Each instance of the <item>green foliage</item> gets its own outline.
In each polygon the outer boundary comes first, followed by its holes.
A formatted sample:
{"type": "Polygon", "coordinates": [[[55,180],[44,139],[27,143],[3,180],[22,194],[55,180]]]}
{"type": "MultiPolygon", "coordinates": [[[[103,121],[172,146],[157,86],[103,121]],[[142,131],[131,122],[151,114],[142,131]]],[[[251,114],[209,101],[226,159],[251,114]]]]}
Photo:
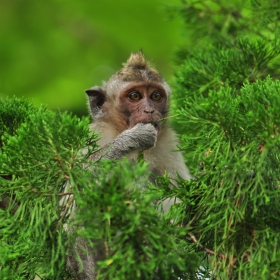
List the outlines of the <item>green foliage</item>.
{"type": "Polygon", "coordinates": [[[132,168],[131,163],[125,160],[121,162],[107,161],[88,162],[86,157],[97,150],[96,136],[89,131],[89,118],[79,119],[66,113],[52,112],[43,107],[35,108],[28,101],[14,98],[1,101],[0,118],[1,130],[0,177],[0,219],[1,223],[0,234],[0,279],[38,279],[72,279],[65,267],[66,255],[76,238],[85,238],[91,246],[102,244],[107,250],[106,260],[100,262],[99,279],[133,279],[177,279],[184,276],[188,279],[195,279],[199,259],[195,251],[190,250],[186,241],[184,228],[177,226],[186,204],[182,204],[165,218],[155,207],[153,203],[172,195],[168,187],[169,177],[163,177],[158,187],[146,183],[148,175],[145,162],[141,161],[132,168]],[[75,204],[79,206],[75,218],[69,220],[69,214],[75,204]],[[169,223],[172,218],[175,223],[169,223]],[[72,232],[69,227],[76,229],[72,232]],[[86,145],[88,149],[83,149],[86,145]]]}
{"type": "MultiPolygon", "coordinates": [[[[253,261],[261,262],[262,258],[276,263],[280,256],[278,252],[280,223],[279,200],[280,196],[279,187],[279,163],[280,143],[279,132],[280,120],[278,110],[279,103],[280,83],[267,78],[266,80],[252,84],[245,84],[238,95],[234,89],[227,87],[221,87],[220,91],[210,91],[207,97],[200,95],[187,100],[188,110],[181,110],[181,116],[186,120],[181,122],[193,128],[190,134],[185,136],[183,149],[194,150],[193,156],[200,167],[196,173],[198,181],[194,182],[195,187],[192,194],[195,201],[194,220],[190,230],[200,236],[202,244],[208,244],[216,253],[218,258],[224,259],[221,265],[231,266],[227,263],[231,257],[234,261],[234,267],[239,267],[239,273],[246,279],[253,279],[250,273],[257,272],[258,277],[262,274],[264,266],[255,267],[253,261]],[[259,250],[259,245],[264,250],[259,250]]],[[[273,267],[272,272],[278,268],[273,267]]],[[[229,275],[224,273],[224,277],[229,275]]]]}
{"type": "Polygon", "coordinates": [[[179,68],[174,77],[173,84],[175,90],[173,97],[177,115],[177,130],[184,134],[182,138],[182,150],[186,152],[186,161],[197,179],[186,187],[190,190],[185,196],[189,201],[189,214],[186,228],[191,241],[195,244],[211,258],[212,274],[213,279],[278,279],[280,274],[280,255],[278,251],[279,244],[280,224],[279,200],[280,196],[279,183],[279,168],[280,140],[279,135],[280,121],[279,108],[280,102],[279,61],[279,19],[280,1],[220,1],[184,1],[184,6],[180,11],[184,17],[187,25],[193,33],[195,48],[186,49],[178,53],[179,68]],[[179,104],[184,104],[182,108],[178,109],[179,104]]]}
{"type": "MultiPolygon", "coordinates": [[[[219,90],[220,86],[225,86],[227,84],[233,88],[239,89],[245,81],[253,82],[259,79],[264,79],[268,74],[273,77],[279,77],[279,59],[273,64],[270,62],[275,58],[277,58],[280,52],[278,45],[271,49],[267,45],[266,41],[262,39],[250,41],[247,37],[243,38],[239,37],[236,41],[234,45],[227,45],[218,47],[214,44],[213,46],[207,48],[207,52],[203,49],[198,51],[186,57],[179,71],[175,75],[177,83],[192,95],[196,91],[206,94],[211,89],[219,90]],[[188,76],[188,80],[184,78],[188,76]]],[[[177,99],[176,102],[181,101],[177,99]]]]}
{"type": "Polygon", "coordinates": [[[88,132],[89,118],[82,119],[58,112],[51,112],[42,107],[38,109],[34,107],[27,101],[19,99],[8,99],[1,102],[0,111],[1,135],[0,170],[0,195],[2,202],[0,210],[0,219],[1,223],[0,232],[0,279],[34,279],[36,273],[42,275],[47,274],[61,280],[61,268],[64,264],[67,241],[65,232],[62,227],[64,219],[60,212],[67,206],[59,205],[60,199],[63,195],[64,187],[71,173],[81,168],[81,161],[78,156],[78,151],[88,143],[92,143],[92,149],[95,145],[96,137],[88,132]]]}
{"type": "Polygon", "coordinates": [[[182,237],[183,231],[174,224],[170,224],[169,219],[164,219],[154,206],[153,201],[159,198],[159,194],[148,189],[143,195],[143,186],[147,178],[146,164],[142,164],[131,167],[131,163],[127,161],[118,162],[102,161],[89,168],[87,182],[85,182],[85,175],[74,178],[72,184],[78,184],[79,191],[76,192],[76,200],[79,207],[78,218],[73,221],[74,225],[84,224],[83,228],[79,230],[78,234],[87,238],[89,243],[98,245],[102,236],[102,242],[105,248],[110,249],[111,253],[107,252],[106,260],[100,262],[99,279],[137,279],[176,279],[183,273],[190,275],[194,274],[193,264],[197,264],[198,260],[195,253],[189,252],[184,248],[187,244],[182,237]],[[93,176],[92,167],[95,171],[93,176]],[[188,262],[189,257],[192,261],[188,262]],[[97,240],[96,242],[89,240],[97,240]]]}

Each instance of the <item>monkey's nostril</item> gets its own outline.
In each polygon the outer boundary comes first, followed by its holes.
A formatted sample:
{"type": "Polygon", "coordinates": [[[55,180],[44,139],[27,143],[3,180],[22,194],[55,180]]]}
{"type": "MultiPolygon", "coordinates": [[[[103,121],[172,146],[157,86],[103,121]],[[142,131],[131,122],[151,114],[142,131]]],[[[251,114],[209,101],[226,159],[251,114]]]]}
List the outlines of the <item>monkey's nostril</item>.
{"type": "Polygon", "coordinates": [[[153,114],[154,112],[154,110],[144,110],[145,113],[149,114],[153,114]]]}

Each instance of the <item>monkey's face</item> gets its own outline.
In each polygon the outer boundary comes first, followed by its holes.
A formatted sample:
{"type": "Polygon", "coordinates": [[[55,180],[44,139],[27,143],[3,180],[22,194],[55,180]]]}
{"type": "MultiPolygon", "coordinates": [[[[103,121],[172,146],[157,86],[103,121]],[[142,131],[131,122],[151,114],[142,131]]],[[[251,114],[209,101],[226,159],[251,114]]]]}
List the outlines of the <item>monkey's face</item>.
{"type": "Polygon", "coordinates": [[[119,110],[121,117],[125,122],[128,128],[132,128],[139,123],[152,123],[156,128],[159,131],[161,127],[163,119],[167,115],[168,111],[168,97],[164,89],[157,85],[143,84],[130,86],[123,90],[119,98],[119,110]]]}
{"type": "Polygon", "coordinates": [[[104,83],[102,87],[93,87],[85,91],[89,98],[89,103],[90,109],[95,120],[106,122],[115,128],[116,131],[120,133],[127,129],[134,127],[137,123],[150,123],[154,125],[159,132],[163,124],[163,120],[167,115],[169,106],[168,102],[168,98],[170,94],[170,88],[161,76],[145,59],[142,53],[139,52],[135,54],[132,54],[128,60],[124,65],[124,67],[111,77],[108,82],[104,83]]]}

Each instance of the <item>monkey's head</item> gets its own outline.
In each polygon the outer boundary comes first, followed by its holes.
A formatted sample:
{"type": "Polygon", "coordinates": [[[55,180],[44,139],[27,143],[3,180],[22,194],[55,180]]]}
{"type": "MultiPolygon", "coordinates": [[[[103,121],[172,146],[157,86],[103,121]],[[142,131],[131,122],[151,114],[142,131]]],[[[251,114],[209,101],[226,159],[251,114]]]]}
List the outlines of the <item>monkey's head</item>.
{"type": "Polygon", "coordinates": [[[96,86],[86,90],[89,100],[89,104],[91,112],[95,120],[101,120],[114,125],[119,132],[133,127],[138,123],[152,123],[159,131],[162,126],[162,119],[167,116],[169,107],[169,100],[170,90],[168,85],[158,72],[145,59],[141,51],[137,53],[132,54],[120,70],[110,78],[108,82],[104,83],[103,88],[96,86]]]}

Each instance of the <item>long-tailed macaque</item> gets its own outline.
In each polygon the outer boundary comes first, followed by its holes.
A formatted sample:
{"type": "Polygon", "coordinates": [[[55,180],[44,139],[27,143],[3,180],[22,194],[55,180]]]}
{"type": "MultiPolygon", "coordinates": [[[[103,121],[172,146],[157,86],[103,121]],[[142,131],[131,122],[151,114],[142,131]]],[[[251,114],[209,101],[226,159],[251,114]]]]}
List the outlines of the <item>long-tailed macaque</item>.
{"type": "Polygon", "coordinates": [[[103,157],[120,159],[125,156],[132,160],[136,160],[139,151],[144,151],[144,160],[150,163],[150,169],[153,174],[162,175],[166,172],[175,177],[177,172],[183,179],[190,179],[190,174],[183,160],[181,152],[176,152],[178,143],[177,137],[167,123],[161,121],[168,116],[169,104],[170,88],[158,72],[150,66],[141,52],[139,52],[130,56],[124,67],[111,77],[107,83],[104,83],[103,88],[97,87],[89,88],[86,92],[89,98],[89,105],[94,121],[91,128],[97,131],[101,131],[101,138],[98,144],[102,147],[110,147],[103,157]]]}
{"type": "MultiPolygon", "coordinates": [[[[170,88],[161,76],[145,59],[142,53],[139,52],[131,55],[126,63],[124,63],[123,68],[110,78],[108,82],[104,83],[103,87],[93,87],[86,90],[89,100],[89,105],[94,121],[90,128],[101,132],[101,138],[98,144],[103,148],[101,153],[93,154],[90,159],[95,160],[101,157],[105,159],[120,159],[125,156],[132,161],[137,159],[139,151],[143,151],[143,156],[145,161],[149,162],[149,169],[154,176],[163,175],[166,171],[170,176],[175,178],[177,174],[184,179],[190,180],[191,176],[184,162],[182,154],[177,151],[178,138],[166,122],[161,121],[168,116],[169,104],[170,88]]],[[[98,253],[90,253],[82,257],[83,267],[83,272],[76,276],[79,280],[95,279],[96,275],[96,262],[102,254],[98,253]]],[[[69,255],[68,264],[72,271],[78,271],[80,266],[73,256],[69,255]]]]}

